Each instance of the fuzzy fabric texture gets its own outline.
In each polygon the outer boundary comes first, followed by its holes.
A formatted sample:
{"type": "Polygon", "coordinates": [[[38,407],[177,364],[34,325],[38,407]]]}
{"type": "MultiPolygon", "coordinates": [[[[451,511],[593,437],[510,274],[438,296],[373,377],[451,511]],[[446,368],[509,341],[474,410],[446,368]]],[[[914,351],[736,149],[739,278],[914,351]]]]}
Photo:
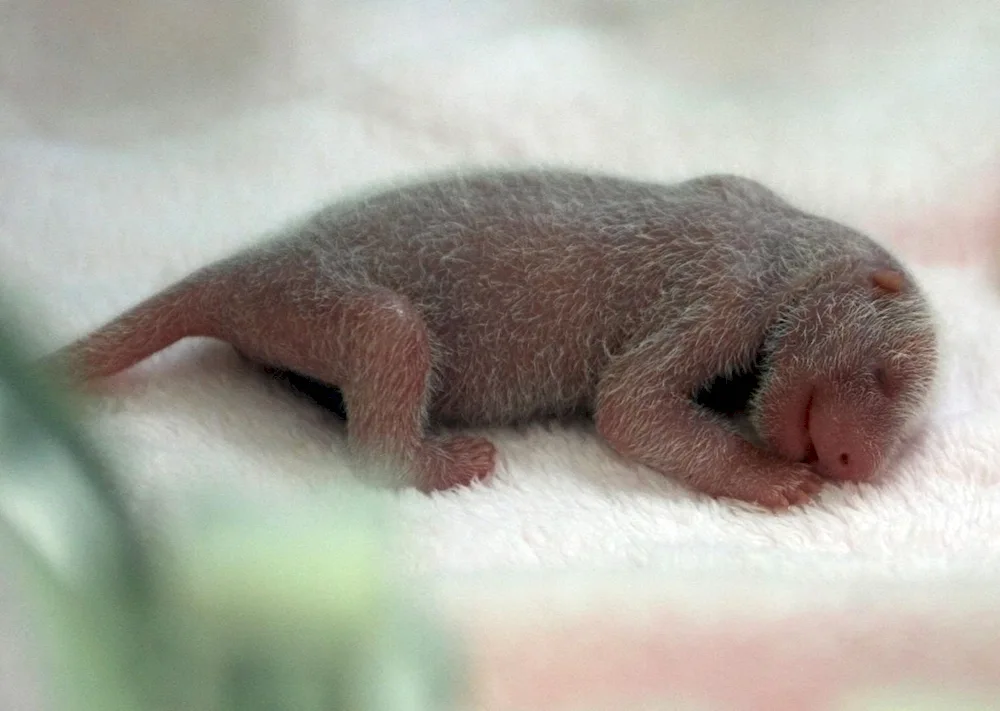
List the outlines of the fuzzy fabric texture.
{"type": "MultiPolygon", "coordinates": [[[[678,689],[708,709],[827,708],[855,685],[906,680],[1000,686],[1000,642],[983,643],[981,633],[1000,624],[1000,606],[989,600],[1000,579],[1000,294],[994,273],[1000,238],[1000,6],[995,0],[851,2],[576,0],[445,2],[440,0],[132,2],[97,0],[80,5],[2,0],[0,18],[0,274],[39,315],[38,352],[59,346],[188,272],[321,203],[373,184],[455,165],[566,164],[670,181],[713,170],[757,177],[801,205],[867,230],[913,263],[938,312],[946,357],[939,394],[928,425],[879,484],[829,487],[813,505],[777,515],[707,498],[615,458],[583,427],[544,426],[491,433],[500,448],[501,470],[489,484],[427,497],[412,491],[380,493],[406,537],[405,570],[426,576],[443,611],[456,616],[478,662],[474,703],[481,708],[623,708],[678,689]],[[939,651],[934,664],[920,664],[912,654],[929,644],[939,651]]],[[[322,490],[329,481],[350,481],[342,428],[251,371],[222,345],[191,341],[116,379],[91,411],[111,450],[128,474],[133,504],[151,523],[183,510],[187,496],[210,484],[262,496],[322,490]]]]}

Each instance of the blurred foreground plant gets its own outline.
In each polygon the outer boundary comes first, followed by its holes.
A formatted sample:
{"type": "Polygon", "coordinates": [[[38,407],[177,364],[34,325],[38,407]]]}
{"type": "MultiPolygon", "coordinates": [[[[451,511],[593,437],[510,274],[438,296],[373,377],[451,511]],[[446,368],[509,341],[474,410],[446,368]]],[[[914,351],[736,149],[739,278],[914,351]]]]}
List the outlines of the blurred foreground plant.
{"type": "Polygon", "coordinates": [[[15,566],[20,589],[31,602],[33,628],[39,631],[45,660],[43,697],[50,711],[264,711],[442,711],[452,708],[456,693],[455,658],[432,622],[403,593],[392,572],[389,528],[375,504],[356,490],[335,489],[306,501],[261,504],[228,492],[191,501],[188,514],[159,529],[155,536],[140,530],[125,502],[116,477],[63,395],[31,369],[20,346],[26,335],[0,303],[0,546],[15,566]]]}

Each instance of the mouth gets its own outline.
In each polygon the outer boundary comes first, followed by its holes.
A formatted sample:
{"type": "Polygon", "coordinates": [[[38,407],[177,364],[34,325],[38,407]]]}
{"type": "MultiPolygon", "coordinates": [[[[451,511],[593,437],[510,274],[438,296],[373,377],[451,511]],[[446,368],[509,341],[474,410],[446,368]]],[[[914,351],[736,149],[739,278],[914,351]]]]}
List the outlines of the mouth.
{"type": "Polygon", "coordinates": [[[773,418],[774,425],[770,435],[774,450],[787,460],[814,465],[818,462],[818,456],[811,432],[811,423],[817,387],[810,383],[792,389],[788,392],[779,396],[776,404],[777,416],[773,418]]]}
{"type": "Polygon", "coordinates": [[[802,429],[800,437],[803,444],[802,448],[803,454],[801,461],[810,465],[814,465],[818,463],[818,455],[811,434],[811,424],[812,410],[815,394],[815,388],[810,388],[801,419],[802,425],[802,429]]]}

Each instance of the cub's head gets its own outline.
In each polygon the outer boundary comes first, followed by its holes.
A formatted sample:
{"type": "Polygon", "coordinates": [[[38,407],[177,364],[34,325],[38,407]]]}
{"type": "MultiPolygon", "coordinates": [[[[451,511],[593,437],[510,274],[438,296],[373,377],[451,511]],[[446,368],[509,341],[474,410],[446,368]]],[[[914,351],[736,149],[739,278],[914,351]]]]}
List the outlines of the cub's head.
{"type": "Polygon", "coordinates": [[[834,479],[863,481],[872,479],[926,412],[938,368],[938,342],[930,307],[910,275],[891,259],[833,264],[797,282],[767,338],[761,353],[759,383],[747,409],[752,426],[764,443],[790,460],[812,462],[820,473],[834,479]]]}

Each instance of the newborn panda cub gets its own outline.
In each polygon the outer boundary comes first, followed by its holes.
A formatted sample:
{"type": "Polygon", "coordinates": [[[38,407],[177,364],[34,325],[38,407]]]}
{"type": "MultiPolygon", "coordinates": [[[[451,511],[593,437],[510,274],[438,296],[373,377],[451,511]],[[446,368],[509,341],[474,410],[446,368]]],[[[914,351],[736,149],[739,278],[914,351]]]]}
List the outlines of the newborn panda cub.
{"type": "Polygon", "coordinates": [[[251,248],[203,268],[46,359],[45,365],[81,383],[121,371],[185,337],[221,338],[254,362],[342,392],[350,449],[360,459],[400,467],[426,492],[487,478],[495,467],[495,447],[484,437],[442,433],[440,427],[501,425],[544,417],[591,416],[602,439],[623,458],[679,479],[698,491],[779,508],[807,502],[825,479],[868,481],[891,459],[926,409],[939,358],[929,305],[909,272],[885,250],[856,230],[798,209],[756,181],[718,174],[667,185],[578,172],[542,169],[455,174],[397,186],[328,206],[251,248]],[[731,415],[741,415],[754,436],[742,437],[731,415]]]}

